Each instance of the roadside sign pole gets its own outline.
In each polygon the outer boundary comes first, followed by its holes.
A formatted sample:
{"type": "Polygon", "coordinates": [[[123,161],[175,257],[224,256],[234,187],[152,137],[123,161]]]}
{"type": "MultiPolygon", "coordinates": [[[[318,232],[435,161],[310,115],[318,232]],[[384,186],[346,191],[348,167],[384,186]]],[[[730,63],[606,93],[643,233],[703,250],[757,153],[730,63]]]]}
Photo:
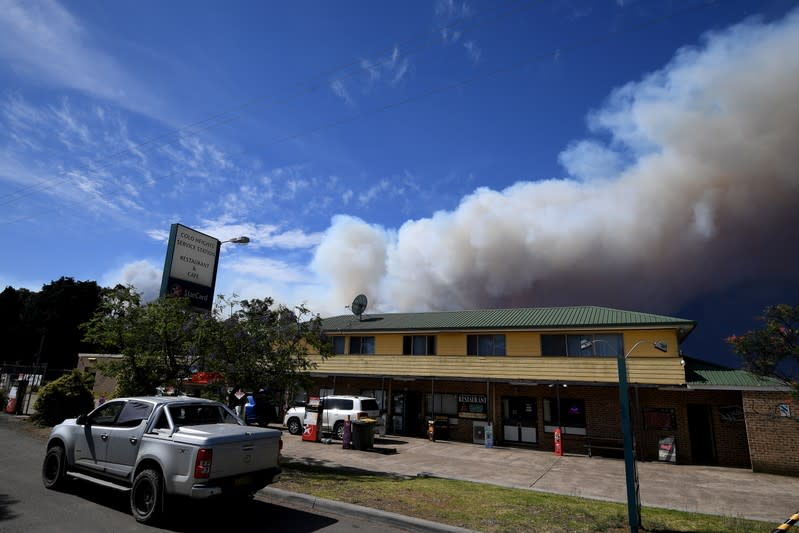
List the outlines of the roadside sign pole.
{"type": "Polygon", "coordinates": [[[621,409],[625,468],[628,515],[630,533],[638,533],[640,525],[640,509],[638,499],[638,487],[634,453],[629,401],[626,358],[620,355],[617,359],[619,382],[620,405],[621,409]]]}

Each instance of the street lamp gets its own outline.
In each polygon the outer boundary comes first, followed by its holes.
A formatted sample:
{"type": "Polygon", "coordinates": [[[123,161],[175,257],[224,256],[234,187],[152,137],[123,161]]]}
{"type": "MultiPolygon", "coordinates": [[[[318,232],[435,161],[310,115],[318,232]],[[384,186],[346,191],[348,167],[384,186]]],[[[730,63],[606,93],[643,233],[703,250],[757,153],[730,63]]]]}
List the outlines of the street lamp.
{"type": "MultiPolygon", "coordinates": [[[[619,395],[622,423],[628,512],[628,519],[631,533],[638,533],[641,521],[637,477],[635,469],[635,459],[633,451],[633,438],[630,414],[626,360],[629,355],[641,344],[650,344],[659,351],[667,352],[667,344],[662,341],[655,342],[647,340],[642,340],[635,343],[625,355],[617,354],[617,361],[619,384],[619,395]]],[[[607,342],[600,339],[593,340],[581,339],[580,348],[584,350],[591,347],[596,342],[607,342]]]]}
{"type": "Polygon", "coordinates": [[[250,238],[246,236],[241,236],[223,241],[220,241],[220,244],[228,243],[241,244],[246,244],[250,242],[250,238]]]}

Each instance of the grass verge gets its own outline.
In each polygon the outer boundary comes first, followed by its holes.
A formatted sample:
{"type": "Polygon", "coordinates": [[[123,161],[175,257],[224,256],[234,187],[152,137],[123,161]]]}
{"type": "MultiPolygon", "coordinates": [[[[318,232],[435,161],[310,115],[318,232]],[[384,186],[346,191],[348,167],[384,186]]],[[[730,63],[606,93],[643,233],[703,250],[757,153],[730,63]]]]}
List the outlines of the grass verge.
{"type": "MultiPolygon", "coordinates": [[[[327,499],[355,504],[488,533],[523,532],[596,532],[619,533],[627,530],[627,509],[625,504],[600,501],[462,481],[435,478],[390,476],[355,470],[334,469],[294,462],[283,463],[284,474],[274,487],[327,499]]],[[[716,516],[645,507],[641,510],[643,530],[660,533],[675,532],[718,533],[748,533],[754,531],[770,531],[775,524],[730,517],[716,516]]]]}

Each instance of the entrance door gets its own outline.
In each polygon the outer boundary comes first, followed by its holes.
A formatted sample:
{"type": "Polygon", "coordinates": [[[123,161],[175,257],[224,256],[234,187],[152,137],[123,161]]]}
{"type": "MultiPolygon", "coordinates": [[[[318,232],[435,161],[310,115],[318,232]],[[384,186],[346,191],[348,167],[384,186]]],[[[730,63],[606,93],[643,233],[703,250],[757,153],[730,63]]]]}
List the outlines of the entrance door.
{"type": "Polygon", "coordinates": [[[392,401],[392,409],[391,416],[392,426],[390,432],[396,435],[405,435],[405,429],[404,419],[405,413],[405,393],[400,392],[393,394],[392,401]]]}
{"type": "Polygon", "coordinates": [[[537,436],[536,432],[537,424],[537,419],[536,415],[537,411],[535,398],[525,397],[502,397],[503,423],[503,441],[507,443],[516,443],[533,444],[537,442],[537,436]]]}
{"type": "Polygon", "coordinates": [[[689,404],[687,408],[689,435],[691,442],[691,448],[692,462],[696,464],[716,464],[717,460],[715,441],[712,424],[712,418],[711,407],[707,405],[689,404]]]}
{"type": "Polygon", "coordinates": [[[422,397],[421,393],[413,392],[400,392],[393,394],[392,403],[392,432],[397,435],[416,436],[425,435],[426,427],[422,428],[422,397]]]}

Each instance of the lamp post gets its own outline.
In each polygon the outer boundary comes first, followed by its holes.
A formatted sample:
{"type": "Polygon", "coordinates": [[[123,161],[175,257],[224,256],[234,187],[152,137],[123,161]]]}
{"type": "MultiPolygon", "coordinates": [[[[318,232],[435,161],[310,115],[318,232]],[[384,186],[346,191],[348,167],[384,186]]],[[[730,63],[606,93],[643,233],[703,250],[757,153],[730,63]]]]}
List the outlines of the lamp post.
{"type": "MultiPolygon", "coordinates": [[[[619,385],[619,396],[622,424],[626,485],[628,513],[628,520],[631,533],[638,533],[641,521],[637,479],[633,446],[633,437],[630,413],[626,359],[639,345],[649,343],[658,350],[663,352],[667,352],[667,344],[662,341],[655,342],[647,340],[637,341],[623,356],[620,352],[617,356],[617,362],[619,385]]],[[[589,348],[596,342],[607,342],[600,339],[594,340],[582,339],[580,345],[581,350],[589,348]]]]}
{"type": "Polygon", "coordinates": [[[250,238],[246,236],[240,236],[238,237],[237,237],[222,241],[220,241],[220,244],[228,243],[241,244],[246,244],[250,242],[250,238]]]}
{"type": "MultiPolygon", "coordinates": [[[[240,237],[235,237],[224,241],[220,241],[220,246],[225,243],[240,244],[242,245],[250,243],[250,238],[246,236],[238,236],[240,237]]],[[[232,311],[234,303],[232,300],[230,303],[230,315],[232,318],[232,311]]],[[[233,297],[235,298],[236,296],[234,293],[233,297]]]]}

